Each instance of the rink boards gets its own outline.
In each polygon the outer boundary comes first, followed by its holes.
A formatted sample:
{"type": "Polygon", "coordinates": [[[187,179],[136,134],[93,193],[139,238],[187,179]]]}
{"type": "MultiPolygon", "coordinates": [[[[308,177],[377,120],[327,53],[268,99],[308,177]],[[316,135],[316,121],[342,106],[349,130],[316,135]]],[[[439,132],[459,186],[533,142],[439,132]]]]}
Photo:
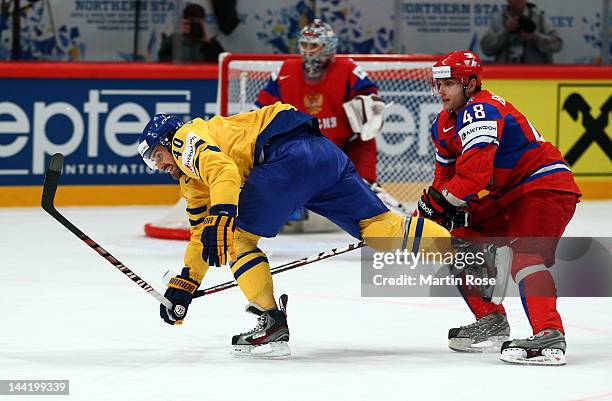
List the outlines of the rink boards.
{"type": "MultiPolygon", "coordinates": [[[[217,65],[115,64],[1,63],[0,79],[5,95],[0,107],[0,206],[34,206],[40,203],[40,187],[46,161],[56,151],[66,155],[66,166],[62,179],[63,189],[56,202],[64,205],[171,204],[178,198],[178,188],[167,176],[147,170],[137,154],[136,146],[137,136],[152,114],[163,112],[177,114],[183,118],[214,115],[216,109],[217,89],[217,65]]],[[[607,117],[612,109],[612,68],[580,66],[522,67],[488,66],[485,70],[485,88],[503,96],[524,112],[542,135],[559,147],[574,171],[586,198],[612,198],[612,149],[606,148],[611,132],[607,117]]],[[[427,183],[393,182],[386,185],[413,186],[427,183]]]]}

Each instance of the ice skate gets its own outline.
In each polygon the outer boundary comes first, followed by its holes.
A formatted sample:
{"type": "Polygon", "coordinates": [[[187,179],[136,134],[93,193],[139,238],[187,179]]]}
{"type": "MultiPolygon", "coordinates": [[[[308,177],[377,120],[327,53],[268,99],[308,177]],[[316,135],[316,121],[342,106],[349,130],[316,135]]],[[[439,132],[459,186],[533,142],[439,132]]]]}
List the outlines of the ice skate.
{"type": "Polygon", "coordinates": [[[555,366],[565,365],[567,362],[565,357],[566,345],[564,334],[560,330],[554,329],[544,329],[535,335],[525,339],[517,339],[510,341],[506,341],[502,346],[500,359],[505,362],[515,364],[532,365],[555,366]]]}
{"type": "Polygon", "coordinates": [[[279,299],[279,308],[271,310],[264,310],[256,304],[249,303],[245,310],[258,316],[258,322],[255,328],[248,332],[233,336],[232,341],[233,350],[232,354],[237,357],[242,357],[272,359],[281,359],[290,356],[290,350],[288,346],[289,336],[289,331],[286,318],[287,295],[282,295],[279,299]]]}
{"type": "Polygon", "coordinates": [[[474,323],[456,328],[451,328],[448,333],[449,343],[449,348],[455,351],[462,352],[498,352],[504,342],[509,339],[510,331],[506,316],[500,313],[493,313],[479,319],[474,323]]]}

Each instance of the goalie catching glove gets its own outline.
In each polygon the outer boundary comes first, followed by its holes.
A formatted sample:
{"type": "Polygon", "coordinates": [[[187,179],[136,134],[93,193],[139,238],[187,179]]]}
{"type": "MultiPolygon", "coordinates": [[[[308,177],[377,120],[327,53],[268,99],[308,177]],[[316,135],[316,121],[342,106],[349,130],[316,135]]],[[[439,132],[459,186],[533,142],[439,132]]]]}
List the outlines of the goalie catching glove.
{"type": "Polygon", "coordinates": [[[189,277],[189,268],[185,267],[180,274],[170,279],[167,290],[164,295],[173,305],[172,309],[168,309],[164,304],[160,304],[160,316],[165,322],[171,325],[180,325],[185,317],[189,306],[192,300],[193,295],[199,286],[199,283],[189,277]]]}
{"type": "Polygon", "coordinates": [[[450,231],[456,228],[467,227],[470,222],[470,214],[467,208],[454,206],[439,192],[430,185],[428,191],[423,190],[423,195],[419,198],[417,209],[420,216],[430,219],[443,226],[450,231]]]}
{"type": "Polygon", "coordinates": [[[383,111],[386,105],[378,95],[372,94],[368,95],[359,95],[342,104],[353,132],[359,135],[362,141],[367,141],[373,139],[381,130],[383,126],[383,111]]]}
{"type": "Polygon", "coordinates": [[[205,261],[211,266],[221,267],[227,263],[227,253],[230,252],[230,258],[233,262],[237,259],[234,244],[235,218],[237,214],[237,205],[216,205],[211,207],[209,216],[204,219],[203,228],[201,239],[203,245],[202,256],[205,261]]]}

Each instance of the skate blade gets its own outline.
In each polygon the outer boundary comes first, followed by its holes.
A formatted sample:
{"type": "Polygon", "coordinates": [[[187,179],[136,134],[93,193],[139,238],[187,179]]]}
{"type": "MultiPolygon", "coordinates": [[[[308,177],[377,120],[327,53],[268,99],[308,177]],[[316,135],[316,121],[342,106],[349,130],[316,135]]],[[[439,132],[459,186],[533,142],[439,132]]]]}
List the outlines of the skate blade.
{"type": "Polygon", "coordinates": [[[547,355],[543,355],[530,358],[520,356],[516,355],[513,351],[507,352],[509,350],[504,350],[500,356],[500,360],[507,363],[521,365],[548,366],[562,366],[568,364],[564,354],[562,353],[553,352],[547,355]]]}
{"type": "Polygon", "coordinates": [[[505,297],[511,269],[513,257],[513,250],[508,246],[497,248],[496,255],[496,266],[497,272],[496,281],[491,299],[491,302],[497,305],[501,305],[505,297]]]}
{"type": "Polygon", "coordinates": [[[287,342],[276,342],[260,345],[233,345],[232,355],[238,358],[265,359],[281,359],[288,358],[291,354],[291,352],[287,342]]]}
{"type": "Polygon", "coordinates": [[[477,343],[472,343],[471,339],[454,339],[450,340],[449,344],[449,348],[454,351],[458,352],[473,353],[498,353],[500,350],[502,345],[505,341],[509,340],[509,337],[503,336],[495,336],[488,339],[488,340],[477,343]]]}

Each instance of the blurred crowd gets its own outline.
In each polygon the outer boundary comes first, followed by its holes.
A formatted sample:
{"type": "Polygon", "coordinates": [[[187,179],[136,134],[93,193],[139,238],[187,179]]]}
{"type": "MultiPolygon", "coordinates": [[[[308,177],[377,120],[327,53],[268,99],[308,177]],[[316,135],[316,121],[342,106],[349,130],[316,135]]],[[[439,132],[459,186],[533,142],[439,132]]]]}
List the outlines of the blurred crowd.
{"type": "MultiPolygon", "coordinates": [[[[239,13],[238,0],[186,0],[151,2],[143,0],[132,0],[130,18],[112,20],[111,15],[121,15],[108,8],[99,9],[106,1],[86,0],[82,14],[76,1],[73,12],[67,12],[69,1],[51,7],[52,0],[3,0],[0,6],[0,59],[9,60],[129,61],[190,62],[216,62],[221,52],[296,52],[295,43],[297,32],[316,17],[333,26],[340,40],[338,53],[367,53],[408,52],[439,54],[449,49],[442,48],[414,50],[407,35],[400,35],[398,25],[380,23],[376,36],[382,34],[385,45],[360,47],[342,35],[342,31],[332,21],[339,12],[325,11],[330,6],[323,0],[297,0],[291,17],[286,17],[287,10],[266,10],[270,16],[279,11],[277,20],[263,18],[254,11],[239,13]],[[111,45],[117,36],[95,36],[98,31],[124,31],[134,43],[133,50],[123,42],[116,49],[111,45]],[[74,26],[54,24],[53,12],[74,18],[74,26]],[[153,18],[153,3],[166,4],[169,8],[155,11],[157,17],[153,18]],[[260,31],[255,31],[252,22],[259,19],[261,24],[260,31]],[[251,50],[251,45],[264,42],[266,46],[251,50]],[[41,24],[43,16],[49,20],[49,25],[41,24]],[[92,15],[100,17],[94,23],[90,19],[92,15]],[[87,32],[86,26],[96,26],[87,32]],[[247,19],[252,24],[245,28],[247,19]],[[252,41],[246,43],[245,37],[252,41]]],[[[473,23],[462,16],[436,12],[435,20],[428,22],[436,29],[439,21],[450,21],[459,16],[461,28],[473,36],[467,39],[464,48],[480,53],[484,61],[508,64],[550,64],[556,62],[568,62],[567,53],[580,46],[566,30],[568,25],[559,24],[559,18],[572,18],[569,14],[559,17],[558,10],[552,10],[552,19],[543,8],[526,0],[498,0],[498,4],[487,4],[486,13],[475,13],[483,16],[475,31],[473,23]],[[564,50],[564,42],[555,25],[562,31],[567,43],[564,50]]],[[[599,50],[593,58],[586,60],[590,55],[575,55],[570,62],[600,62],[599,52],[605,57],[604,15],[590,5],[596,19],[580,22],[593,32],[579,36],[587,45],[599,50]]],[[[342,9],[343,29],[354,32],[364,44],[363,35],[369,28],[356,22],[363,10],[356,8],[347,0],[346,9],[342,9]]],[[[414,3],[398,2],[397,4],[415,6],[402,16],[418,22],[424,17],[413,10],[443,4],[414,0],[414,3]]],[[[478,4],[448,2],[452,9],[467,9],[474,12],[478,4]]],[[[533,0],[548,7],[555,3],[533,0]]],[[[432,41],[440,41],[434,34],[432,41]]]]}

